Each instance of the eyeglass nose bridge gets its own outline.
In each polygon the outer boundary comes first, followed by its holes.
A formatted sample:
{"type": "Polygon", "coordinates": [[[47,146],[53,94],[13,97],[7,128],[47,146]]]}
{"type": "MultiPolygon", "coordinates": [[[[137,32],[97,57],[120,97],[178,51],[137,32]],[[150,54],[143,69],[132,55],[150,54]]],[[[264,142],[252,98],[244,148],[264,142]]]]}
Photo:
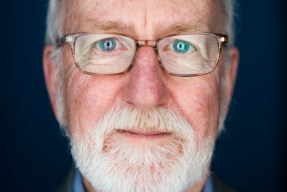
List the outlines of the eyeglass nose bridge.
{"type": "Polygon", "coordinates": [[[137,52],[139,48],[143,46],[148,46],[153,48],[157,55],[158,55],[157,45],[157,41],[153,40],[140,40],[136,41],[137,52]]]}
{"type": "Polygon", "coordinates": [[[154,48],[156,47],[157,41],[149,40],[138,40],[137,42],[136,40],[137,47],[148,46],[150,46],[154,48]]]}
{"type": "Polygon", "coordinates": [[[144,46],[148,46],[153,48],[157,56],[157,59],[161,67],[163,67],[162,64],[161,59],[158,53],[157,42],[158,41],[152,40],[137,40],[136,43],[136,53],[135,58],[139,49],[140,48],[144,46]]]}

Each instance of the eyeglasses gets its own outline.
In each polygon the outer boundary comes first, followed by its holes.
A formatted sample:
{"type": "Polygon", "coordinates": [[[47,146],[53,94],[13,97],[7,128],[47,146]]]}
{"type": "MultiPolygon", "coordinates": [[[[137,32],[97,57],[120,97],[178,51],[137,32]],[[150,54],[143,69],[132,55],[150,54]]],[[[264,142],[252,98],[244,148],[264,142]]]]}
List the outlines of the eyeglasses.
{"type": "Polygon", "coordinates": [[[84,73],[94,75],[110,75],[123,73],[131,69],[137,54],[138,49],[142,46],[152,46],[158,55],[159,65],[171,75],[178,76],[194,76],[206,74],[212,72],[217,67],[222,45],[226,44],[228,40],[227,35],[207,33],[195,34],[186,34],[170,36],[164,38],[156,41],[144,40],[135,40],[127,36],[114,34],[107,34],[83,33],[81,34],[76,34],[66,35],[59,40],[59,46],[63,46],[66,42],[71,46],[75,63],[78,69],[84,73]]]}

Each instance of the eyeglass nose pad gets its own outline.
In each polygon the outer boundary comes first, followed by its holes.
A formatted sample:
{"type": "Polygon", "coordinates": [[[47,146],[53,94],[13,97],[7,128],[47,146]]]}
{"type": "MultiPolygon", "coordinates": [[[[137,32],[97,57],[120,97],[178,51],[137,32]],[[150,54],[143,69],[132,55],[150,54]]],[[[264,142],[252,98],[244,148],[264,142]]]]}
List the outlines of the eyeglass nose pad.
{"type": "Polygon", "coordinates": [[[155,53],[157,56],[157,60],[161,68],[161,69],[166,70],[162,63],[159,53],[158,47],[156,46],[153,47],[153,48],[155,52],[155,53]]]}

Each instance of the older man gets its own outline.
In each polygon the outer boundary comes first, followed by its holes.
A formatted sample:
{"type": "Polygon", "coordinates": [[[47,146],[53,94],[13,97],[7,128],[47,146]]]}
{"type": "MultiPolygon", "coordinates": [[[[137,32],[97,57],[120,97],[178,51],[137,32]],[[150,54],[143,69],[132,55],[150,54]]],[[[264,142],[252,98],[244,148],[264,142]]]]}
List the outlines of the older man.
{"type": "Polygon", "coordinates": [[[230,102],[237,69],[239,55],[237,49],[233,47],[233,32],[232,28],[233,12],[233,4],[231,0],[164,0],[144,0],[140,1],[112,0],[50,0],[47,23],[46,46],[43,54],[45,78],[54,113],[71,142],[71,151],[77,168],[59,191],[147,192],[212,191],[233,191],[208,173],[215,140],[223,126],[230,102]]]}

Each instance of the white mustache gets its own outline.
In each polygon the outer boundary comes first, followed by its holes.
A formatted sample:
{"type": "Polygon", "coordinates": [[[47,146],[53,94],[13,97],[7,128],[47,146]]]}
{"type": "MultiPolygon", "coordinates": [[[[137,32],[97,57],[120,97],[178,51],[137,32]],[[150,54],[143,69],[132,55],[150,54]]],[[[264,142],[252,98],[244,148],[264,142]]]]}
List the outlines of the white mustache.
{"type": "Polygon", "coordinates": [[[95,127],[105,135],[106,135],[113,131],[120,130],[124,130],[148,132],[165,132],[175,134],[179,136],[194,135],[193,129],[189,122],[176,110],[171,108],[155,107],[151,109],[147,110],[143,110],[118,102],[115,106],[108,111],[99,122],[96,123],[95,127]]]}

